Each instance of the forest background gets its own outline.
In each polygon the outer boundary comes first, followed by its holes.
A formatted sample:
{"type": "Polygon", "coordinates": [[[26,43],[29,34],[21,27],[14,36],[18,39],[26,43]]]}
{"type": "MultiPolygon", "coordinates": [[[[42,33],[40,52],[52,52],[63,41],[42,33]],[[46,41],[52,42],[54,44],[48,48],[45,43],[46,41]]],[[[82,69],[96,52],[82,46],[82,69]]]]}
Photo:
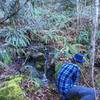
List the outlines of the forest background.
{"type": "MultiPolygon", "coordinates": [[[[0,100],[11,100],[23,100],[27,99],[38,100],[49,100],[47,99],[54,100],[54,98],[59,99],[59,95],[55,91],[54,80],[55,82],[55,77],[63,61],[70,61],[71,58],[75,53],[80,52],[85,55],[85,60],[86,60],[85,64],[81,68],[82,76],[80,84],[92,87],[96,87],[96,89],[100,89],[100,27],[99,0],[93,0],[95,1],[89,0],[0,0],[0,100]],[[44,81],[46,82],[48,79],[49,84],[48,88],[43,86],[44,81]]],[[[99,100],[99,96],[97,99],[99,100]]]]}

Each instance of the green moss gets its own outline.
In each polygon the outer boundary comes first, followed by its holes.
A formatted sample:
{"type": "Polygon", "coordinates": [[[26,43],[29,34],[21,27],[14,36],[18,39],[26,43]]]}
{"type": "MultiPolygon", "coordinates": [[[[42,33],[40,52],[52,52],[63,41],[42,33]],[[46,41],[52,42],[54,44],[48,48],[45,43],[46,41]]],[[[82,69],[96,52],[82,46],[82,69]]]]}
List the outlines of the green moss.
{"type": "Polygon", "coordinates": [[[9,80],[8,80],[2,83],[4,84],[0,86],[0,100],[30,100],[28,99],[24,96],[24,92],[22,90],[19,85],[20,80],[21,82],[22,77],[18,76],[14,76],[16,77],[10,77],[9,80]]]}

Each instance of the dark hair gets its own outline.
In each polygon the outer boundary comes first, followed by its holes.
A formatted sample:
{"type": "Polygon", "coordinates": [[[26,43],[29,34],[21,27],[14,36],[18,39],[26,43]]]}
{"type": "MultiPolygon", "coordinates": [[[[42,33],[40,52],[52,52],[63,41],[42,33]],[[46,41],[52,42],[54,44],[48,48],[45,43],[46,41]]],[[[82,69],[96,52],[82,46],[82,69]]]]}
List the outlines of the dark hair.
{"type": "Polygon", "coordinates": [[[71,62],[76,64],[77,62],[72,58],[71,57],[71,62]]]}

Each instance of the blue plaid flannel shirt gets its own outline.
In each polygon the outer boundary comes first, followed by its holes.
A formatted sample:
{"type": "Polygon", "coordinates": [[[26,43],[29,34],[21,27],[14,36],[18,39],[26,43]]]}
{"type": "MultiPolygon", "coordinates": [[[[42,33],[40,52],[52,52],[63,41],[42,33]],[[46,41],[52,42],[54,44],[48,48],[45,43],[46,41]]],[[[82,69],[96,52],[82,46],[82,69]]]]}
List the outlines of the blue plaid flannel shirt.
{"type": "Polygon", "coordinates": [[[62,94],[66,94],[73,85],[75,85],[75,83],[77,83],[79,81],[80,77],[80,69],[78,65],[71,63],[69,63],[65,64],[67,63],[63,64],[59,72],[58,71],[57,79],[56,83],[58,92],[60,92],[62,94]]]}

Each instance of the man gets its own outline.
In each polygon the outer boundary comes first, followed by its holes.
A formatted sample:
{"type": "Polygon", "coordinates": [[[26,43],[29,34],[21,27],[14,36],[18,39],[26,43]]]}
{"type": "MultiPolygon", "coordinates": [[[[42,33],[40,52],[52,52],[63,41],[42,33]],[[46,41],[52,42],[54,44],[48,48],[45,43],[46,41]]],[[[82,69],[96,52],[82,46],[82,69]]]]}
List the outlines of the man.
{"type": "Polygon", "coordinates": [[[77,84],[80,78],[80,69],[79,65],[84,63],[86,61],[83,59],[83,55],[79,53],[77,53],[77,55],[76,53],[72,59],[72,63],[64,63],[61,68],[59,72],[58,73],[57,77],[57,81],[56,83],[58,92],[62,95],[61,100],[70,100],[71,96],[75,96],[75,95],[80,97],[81,99],[79,100],[95,100],[95,90],[92,88],[81,86],[77,84]]]}

